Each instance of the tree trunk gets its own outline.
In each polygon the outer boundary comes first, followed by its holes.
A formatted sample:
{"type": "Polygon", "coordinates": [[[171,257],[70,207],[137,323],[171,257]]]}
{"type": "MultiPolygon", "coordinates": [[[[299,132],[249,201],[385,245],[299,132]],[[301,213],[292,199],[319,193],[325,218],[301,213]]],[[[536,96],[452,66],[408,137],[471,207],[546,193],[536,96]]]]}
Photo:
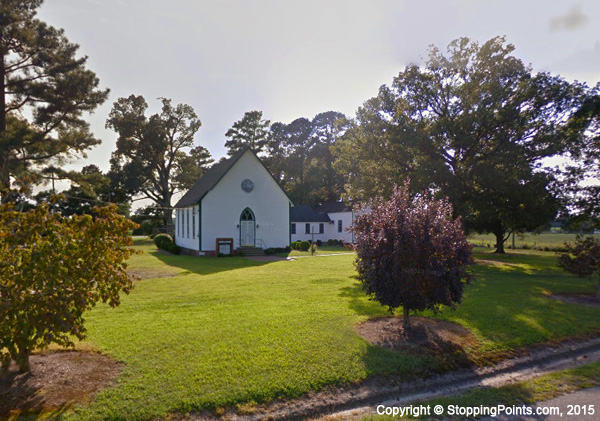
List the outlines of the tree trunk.
{"type": "Polygon", "coordinates": [[[409,309],[406,307],[404,307],[403,310],[403,318],[404,316],[403,323],[403,329],[406,334],[410,329],[409,309]]]}
{"type": "MultiPolygon", "coordinates": [[[[4,52],[0,50],[0,139],[6,131],[6,80],[5,57],[4,52]]],[[[9,151],[5,150],[0,156],[0,195],[2,203],[6,202],[9,196],[8,191],[10,188],[10,175],[8,172],[7,164],[9,151]]]]}
{"type": "Polygon", "coordinates": [[[4,52],[0,51],[1,56],[0,57],[0,135],[6,131],[6,80],[5,59],[4,52]]]}
{"type": "Polygon", "coordinates": [[[1,363],[1,372],[3,373],[7,373],[10,366],[11,360],[12,360],[10,355],[8,352],[7,354],[3,356],[1,363]]]}
{"type": "Polygon", "coordinates": [[[16,360],[16,361],[19,366],[20,371],[21,373],[25,373],[30,372],[30,368],[29,353],[22,353],[20,354],[19,354],[16,360]]]}
{"type": "Polygon", "coordinates": [[[504,247],[504,232],[495,232],[494,234],[496,238],[496,242],[495,247],[496,248],[495,253],[502,254],[506,253],[505,252],[504,247]]]}

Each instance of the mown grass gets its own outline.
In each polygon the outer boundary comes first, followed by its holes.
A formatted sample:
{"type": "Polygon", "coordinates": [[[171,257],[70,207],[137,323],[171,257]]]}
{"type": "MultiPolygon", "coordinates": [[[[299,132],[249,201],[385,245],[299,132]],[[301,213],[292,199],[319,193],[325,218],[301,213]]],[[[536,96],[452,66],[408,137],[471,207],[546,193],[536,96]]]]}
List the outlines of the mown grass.
{"type": "MultiPolygon", "coordinates": [[[[600,385],[600,361],[574,368],[555,372],[533,379],[508,385],[503,387],[474,389],[456,396],[440,398],[427,401],[414,402],[413,405],[429,405],[432,409],[436,405],[441,405],[446,408],[451,405],[462,407],[490,407],[500,405],[510,406],[531,405],[552,399],[571,392],[600,385]]],[[[398,420],[398,417],[379,415],[369,415],[361,419],[361,421],[379,421],[398,420]]]]}
{"type": "MultiPolygon", "coordinates": [[[[560,232],[554,233],[547,232],[538,234],[533,233],[515,234],[515,248],[518,249],[549,249],[551,250],[563,248],[565,243],[572,243],[575,241],[577,234],[560,232]]],[[[469,236],[469,241],[474,245],[480,247],[487,247],[492,248],[496,242],[496,237],[492,234],[473,234],[469,236]]],[[[512,236],[505,242],[505,247],[512,246],[512,236]]],[[[593,237],[600,238],[600,234],[593,234],[593,237]]]]}
{"type": "MultiPolygon", "coordinates": [[[[427,356],[392,352],[369,344],[355,333],[354,326],[369,317],[387,315],[385,309],[366,298],[354,276],[353,254],[268,263],[261,263],[238,257],[214,259],[161,254],[147,241],[137,241],[145,253],[131,258],[132,269],[147,276],[154,271],[161,276],[140,281],[130,295],[123,298],[121,306],[115,309],[99,306],[87,315],[88,343],[124,363],[124,371],[115,386],[100,393],[89,407],[78,408],[75,417],[85,419],[147,419],[172,413],[208,409],[248,402],[265,402],[279,397],[293,398],[326,385],[360,381],[374,374],[400,374],[405,378],[426,373],[434,364],[427,356]]],[[[465,351],[473,360],[485,362],[512,352],[517,348],[599,331],[600,309],[563,303],[545,298],[547,292],[593,292],[593,282],[568,276],[554,266],[554,254],[528,251],[499,257],[479,252],[476,257],[487,261],[473,267],[478,280],[466,289],[463,303],[457,310],[429,316],[455,321],[471,329],[480,343],[465,351]]]]}

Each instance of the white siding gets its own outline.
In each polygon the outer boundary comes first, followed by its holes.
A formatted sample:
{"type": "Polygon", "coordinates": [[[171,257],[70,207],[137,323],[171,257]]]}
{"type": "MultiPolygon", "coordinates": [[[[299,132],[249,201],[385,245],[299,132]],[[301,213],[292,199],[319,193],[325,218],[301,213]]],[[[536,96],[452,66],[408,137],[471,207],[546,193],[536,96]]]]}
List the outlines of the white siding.
{"type": "Polygon", "coordinates": [[[235,248],[239,248],[239,226],[241,213],[247,207],[253,211],[256,219],[256,246],[265,248],[276,247],[284,247],[289,245],[289,199],[257,159],[252,152],[247,151],[204,198],[201,203],[202,221],[202,251],[214,251],[216,238],[234,238],[235,248]],[[250,179],[253,183],[253,189],[249,194],[241,189],[241,182],[246,179],[250,179]]]}
{"type": "Polygon", "coordinates": [[[189,207],[177,209],[176,218],[175,243],[179,246],[194,250],[198,250],[199,244],[198,232],[199,230],[199,217],[198,206],[197,205],[189,207]]]}
{"type": "Polygon", "coordinates": [[[313,240],[315,241],[320,240],[324,242],[331,238],[329,235],[331,223],[327,222],[323,222],[324,228],[324,233],[319,235],[319,222],[294,222],[296,225],[296,233],[291,236],[292,241],[304,241],[313,240]],[[311,225],[310,226],[311,232],[314,232],[314,234],[305,234],[305,227],[307,223],[311,225]]]}
{"type": "Polygon", "coordinates": [[[343,212],[329,213],[328,216],[334,223],[331,228],[331,238],[339,240],[343,238],[344,242],[352,243],[354,239],[352,232],[347,230],[352,226],[353,220],[353,212],[349,211],[350,212],[343,212]],[[342,232],[338,232],[338,224],[341,219],[342,223],[342,232]]]}
{"type": "Polygon", "coordinates": [[[296,234],[292,234],[291,239],[293,241],[306,241],[314,239],[314,241],[320,240],[326,242],[331,239],[336,240],[342,240],[347,243],[353,243],[353,233],[347,230],[351,225],[353,221],[352,217],[353,213],[351,211],[347,212],[328,213],[329,218],[334,222],[332,223],[324,223],[324,234],[318,234],[319,230],[319,222],[310,222],[311,228],[315,232],[314,237],[310,234],[305,234],[305,224],[308,222],[295,222],[296,226],[296,234]],[[338,232],[338,221],[342,220],[342,233],[338,232]]]}

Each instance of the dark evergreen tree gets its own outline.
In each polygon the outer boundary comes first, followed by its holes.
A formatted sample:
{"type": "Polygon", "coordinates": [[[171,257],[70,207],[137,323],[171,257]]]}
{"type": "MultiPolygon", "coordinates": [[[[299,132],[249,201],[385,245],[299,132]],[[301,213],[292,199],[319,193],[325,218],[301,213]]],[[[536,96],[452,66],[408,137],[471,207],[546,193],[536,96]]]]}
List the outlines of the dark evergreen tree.
{"type": "Polygon", "coordinates": [[[245,113],[242,119],[235,122],[231,128],[227,131],[225,135],[227,139],[225,145],[228,149],[227,155],[231,156],[243,148],[248,147],[258,154],[263,152],[267,144],[268,138],[268,133],[270,122],[269,120],[264,120],[262,111],[250,111],[245,113]]]}
{"type": "Polygon", "coordinates": [[[78,46],[68,41],[63,30],[52,27],[36,18],[37,10],[41,4],[42,0],[3,0],[0,4],[0,189],[3,193],[3,201],[8,200],[7,192],[13,183],[28,186],[41,182],[40,172],[46,165],[60,163],[69,156],[77,155],[84,156],[86,150],[100,143],[91,133],[88,125],[83,118],[84,113],[91,112],[108,97],[108,90],[98,90],[99,81],[95,74],[86,68],[87,57],[77,57],[78,46]]]}

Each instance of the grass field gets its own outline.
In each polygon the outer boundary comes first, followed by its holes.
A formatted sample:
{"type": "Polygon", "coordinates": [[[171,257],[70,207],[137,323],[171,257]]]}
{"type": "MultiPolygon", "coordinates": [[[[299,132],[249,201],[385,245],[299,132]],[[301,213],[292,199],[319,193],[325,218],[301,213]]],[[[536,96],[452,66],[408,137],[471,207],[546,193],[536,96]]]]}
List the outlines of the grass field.
{"type": "MultiPolygon", "coordinates": [[[[278,397],[293,398],[326,385],[360,381],[371,375],[395,373],[405,376],[422,375],[435,365],[428,357],[392,352],[369,344],[355,333],[354,326],[369,317],[388,314],[384,308],[366,299],[354,277],[353,254],[268,263],[256,262],[239,257],[225,258],[199,258],[158,253],[149,240],[137,240],[144,254],[131,257],[131,268],[144,278],[116,310],[101,305],[87,315],[88,341],[82,346],[92,346],[124,363],[123,373],[115,387],[102,391],[90,406],[78,408],[75,417],[79,419],[125,419],[138,420],[165,416],[171,412],[184,412],[247,403],[268,401],[278,397]]],[[[554,266],[554,253],[523,251],[501,256],[479,251],[475,257],[486,260],[473,268],[478,280],[467,288],[462,305],[455,311],[447,310],[433,317],[454,321],[472,330],[480,343],[466,351],[473,360],[489,361],[512,352],[519,347],[600,331],[600,309],[558,302],[544,297],[547,292],[592,292],[594,282],[569,276],[554,266]]]]}
{"type": "MultiPolygon", "coordinates": [[[[515,235],[515,248],[520,249],[526,248],[531,249],[554,249],[563,248],[565,243],[574,243],[577,234],[567,233],[543,233],[539,234],[527,233],[515,235]]],[[[493,247],[496,241],[494,234],[473,234],[468,238],[472,244],[479,247],[493,247]]],[[[505,242],[505,247],[512,246],[512,236],[505,242]]],[[[595,234],[594,236],[600,239],[600,234],[595,234]]]]}

